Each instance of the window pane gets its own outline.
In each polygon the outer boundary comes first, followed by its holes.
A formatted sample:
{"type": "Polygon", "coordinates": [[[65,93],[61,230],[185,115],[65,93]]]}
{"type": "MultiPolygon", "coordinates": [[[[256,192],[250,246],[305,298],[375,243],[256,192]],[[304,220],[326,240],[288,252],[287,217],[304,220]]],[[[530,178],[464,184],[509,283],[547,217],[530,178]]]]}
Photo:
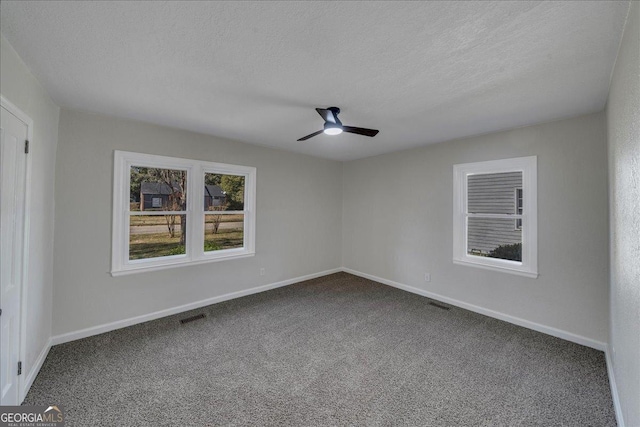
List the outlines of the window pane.
{"type": "Polygon", "coordinates": [[[132,166],[130,170],[130,211],[181,211],[186,210],[186,198],[187,172],[182,170],[152,168],[132,166]]]}
{"type": "MultiPolygon", "coordinates": [[[[516,189],[522,188],[522,172],[517,172],[482,174],[469,175],[467,178],[468,190],[468,213],[514,214],[517,208],[516,189]]],[[[519,196],[522,197],[522,191],[519,196]]]]}
{"type": "Polygon", "coordinates": [[[217,214],[206,214],[205,221],[204,251],[208,252],[227,249],[240,248],[244,246],[244,214],[233,214],[227,215],[217,214]]]}
{"type": "Polygon", "coordinates": [[[205,173],[204,206],[205,211],[222,210],[244,210],[244,200],[245,180],[245,176],[219,174],[209,173],[205,173]]]}
{"type": "Polygon", "coordinates": [[[129,242],[129,260],[143,259],[185,254],[185,243],[186,237],[182,233],[186,228],[186,215],[130,215],[129,242]]]}
{"type": "MultiPolygon", "coordinates": [[[[523,212],[523,192],[522,188],[518,188],[516,189],[515,198],[516,209],[515,213],[521,215],[523,212]]],[[[516,227],[517,229],[521,229],[522,225],[522,219],[516,219],[515,221],[516,227]]]]}
{"type": "Polygon", "coordinates": [[[473,255],[517,261],[522,261],[522,230],[514,228],[514,220],[510,219],[480,218],[468,218],[468,238],[467,253],[473,255]]]}

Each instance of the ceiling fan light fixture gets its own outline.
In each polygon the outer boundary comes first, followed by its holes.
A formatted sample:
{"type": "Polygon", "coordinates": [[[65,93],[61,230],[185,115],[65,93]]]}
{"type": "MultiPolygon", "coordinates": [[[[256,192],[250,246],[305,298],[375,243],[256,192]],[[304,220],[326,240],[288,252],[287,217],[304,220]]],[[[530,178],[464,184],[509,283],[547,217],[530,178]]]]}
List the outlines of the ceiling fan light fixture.
{"type": "Polygon", "coordinates": [[[327,127],[324,129],[324,133],[328,135],[338,135],[342,133],[343,131],[341,127],[337,126],[335,127],[327,127]]]}

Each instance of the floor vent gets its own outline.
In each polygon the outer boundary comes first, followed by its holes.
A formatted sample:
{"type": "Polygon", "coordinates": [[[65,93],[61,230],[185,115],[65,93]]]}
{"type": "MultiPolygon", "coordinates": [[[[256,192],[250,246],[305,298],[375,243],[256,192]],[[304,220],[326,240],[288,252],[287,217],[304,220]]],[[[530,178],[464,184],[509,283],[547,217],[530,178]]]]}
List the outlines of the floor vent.
{"type": "Polygon", "coordinates": [[[446,310],[450,310],[450,307],[445,306],[435,302],[429,302],[428,304],[441,309],[446,310]]]}
{"type": "Polygon", "coordinates": [[[199,314],[194,316],[186,318],[180,320],[180,323],[183,324],[195,321],[200,319],[204,319],[206,317],[205,314],[199,314]]]}

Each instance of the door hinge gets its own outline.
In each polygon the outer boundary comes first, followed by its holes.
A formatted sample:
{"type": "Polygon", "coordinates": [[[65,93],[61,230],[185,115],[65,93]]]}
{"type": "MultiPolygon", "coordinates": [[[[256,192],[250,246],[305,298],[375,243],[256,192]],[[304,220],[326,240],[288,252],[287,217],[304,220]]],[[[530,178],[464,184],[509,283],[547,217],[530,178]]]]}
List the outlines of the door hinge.
{"type": "Polygon", "coordinates": [[[22,363],[20,360],[18,363],[18,375],[21,375],[22,373],[22,363]]]}
{"type": "Polygon", "coordinates": [[[24,151],[26,155],[27,154],[29,153],[29,141],[27,140],[25,140],[25,147],[24,151]]]}

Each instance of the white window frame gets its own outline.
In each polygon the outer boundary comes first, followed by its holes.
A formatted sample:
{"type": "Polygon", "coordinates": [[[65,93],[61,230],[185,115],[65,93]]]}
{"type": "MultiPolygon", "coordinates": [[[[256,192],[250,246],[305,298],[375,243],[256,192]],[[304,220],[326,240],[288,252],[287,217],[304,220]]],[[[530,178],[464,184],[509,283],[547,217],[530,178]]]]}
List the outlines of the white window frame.
{"type": "MultiPolygon", "coordinates": [[[[213,262],[255,256],[256,184],[256,167],[251,167],[122,151],[116,150],[114,156],[113,213],[112,242],[112,257],[111,276],[117,276],[134,273],[159,270],[181,266],[213,262]],[[131,166],[183,170],[187,171],[187,202],[186,211],[166,212],[187,215],[187,227],[185,254],[135,260],[129,260],[129,223],[131,214],[130,207],[130,184],[131,166]],[[205,173],[213,173],[227,175],[245,176],[244,201],[244,211],[223,212],[224,214],[239,213],[244,214],[244,244],[242,248],[237,248],[204,252],[204,222],[205,218],[204,201],[204,181],[205,173]]],[[[164,214],[158,211],[136,211],[134,215],[164,214]]]]}
{"type": "Polygon", "coordinates": [[[454,165],[453,170],[454,195],[453,204],[453,263],[520,275],[532,278],[538,278],[537,245],[537,156],[515,158],[454,165]],[[523,205],[523,214],[479,214],[467,213],[468,176],[478,174],[503,173],[522,172],[523,205]],[[476,216],[500,219],[522,219],[522,262],[472,255],[467,253],[468,233],[468,219],[476,216]]]}
{"type": "MultiPolygon", "coordinates": [[[[522,197],[521,196],[520,198],[518,193],[523,191],[521,187],[517,187],[514,191],[515,208],[514,213],[517,215],[521,215],[523,208],[524,207],[519,205],[521,198],[524,206],[524,201],[522,197]]],[[[521,219],[517,218],[516,217],[515,224],[515,230],[521,230],[522,228],[522,223],[521,219]]]]}

